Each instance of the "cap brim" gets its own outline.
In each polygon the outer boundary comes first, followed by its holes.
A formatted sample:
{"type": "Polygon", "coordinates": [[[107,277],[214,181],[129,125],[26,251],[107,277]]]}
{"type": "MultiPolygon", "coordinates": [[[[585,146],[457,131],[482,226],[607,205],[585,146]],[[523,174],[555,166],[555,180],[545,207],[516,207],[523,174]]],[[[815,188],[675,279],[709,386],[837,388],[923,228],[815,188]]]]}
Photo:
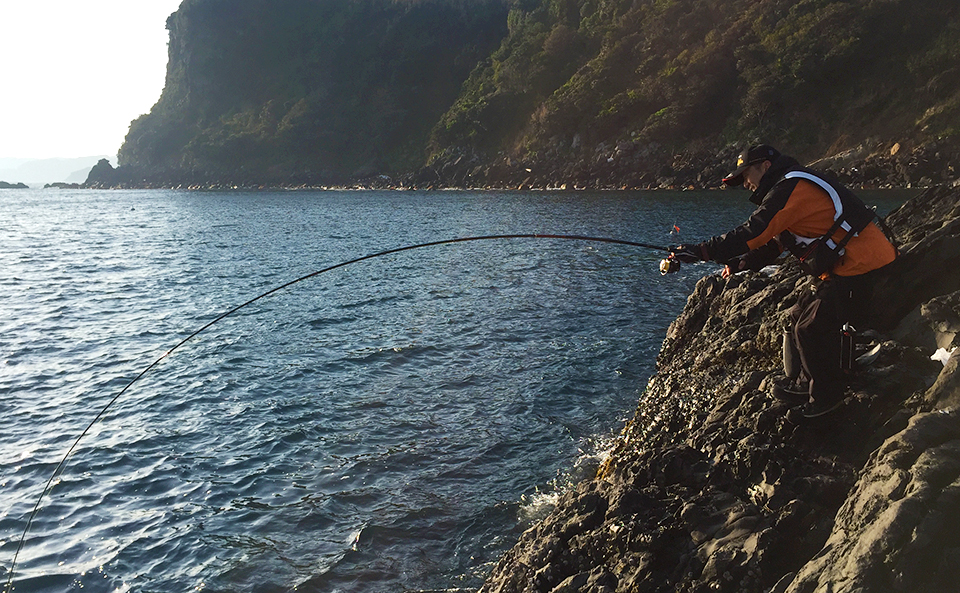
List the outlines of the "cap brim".
{"type": "Polygon", "coordinates": [[[739,168],[722,179],[723,183],[728,186],[735,186],[742,185],[743,181],[743,175],[746,170],[751,165],[745,165],[739,168]]]}
{"type": "Polygon", "coordinates": [[[750,168],[751,166],[769,159],[763,158],[758,158],[745,163],[727,176],[722,179],[723,183],[729,186],[742,185],[743,181],[743,176],[746,170],[750,168]]]}

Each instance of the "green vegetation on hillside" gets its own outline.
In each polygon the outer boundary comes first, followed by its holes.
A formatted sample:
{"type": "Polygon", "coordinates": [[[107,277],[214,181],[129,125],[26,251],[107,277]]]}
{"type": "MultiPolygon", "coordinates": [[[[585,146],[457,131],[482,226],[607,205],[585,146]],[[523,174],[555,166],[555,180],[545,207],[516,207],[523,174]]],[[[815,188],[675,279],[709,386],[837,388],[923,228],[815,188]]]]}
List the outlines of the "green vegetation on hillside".
{"type": "Polygon", "coordinates": [[[652,171],[730,155],[746,141],[764,139],[808,161],[866,144],[956,141],[960,110],[960,4],[947,0],[509,0],[423,0],[186,0],[168,22],[172,39],[165,91],[151,113],[135,121],[120,152],[121,169],[243,181],[340,180],[376,174],[398,175],[466,160],[473,169],[518,162],[548,164],[554,171],[588,168],[619,155],[631,155],[623,168],[652,171]]]}
{"type": "Polygon", "coordinates": [[[546,0],[526,8],[521,1],[510,11],[510,35],[485,64],[474,71],[457,103],[443,116],[432,137],[434,154],[453,147],[484,151],[505,150],[519,156],[546,153],[555,158],[573,158],[603,143],[634,142],[664,146],[665,152],[709,147],[714,149],[749,138],[770,138],[812,156],[820,156],[835,143],[851,145],[870,137],[954,134],[960,88],[960,41],[957,3],[941,0],[546,0]]]}

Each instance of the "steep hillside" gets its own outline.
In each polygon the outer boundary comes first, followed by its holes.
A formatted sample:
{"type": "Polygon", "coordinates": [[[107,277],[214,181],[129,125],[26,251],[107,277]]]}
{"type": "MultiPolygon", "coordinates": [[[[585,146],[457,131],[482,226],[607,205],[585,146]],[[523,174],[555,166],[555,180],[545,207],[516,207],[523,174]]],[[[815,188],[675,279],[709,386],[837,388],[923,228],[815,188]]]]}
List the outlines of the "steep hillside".
{"type": "Polygon", "coordinates": [[[121,170],[100,183],[341,183],[388,174],[390,184],[474,186],[499,185],[626,187],[714,185],[744,142],[769,141],[806,162],[824,158],[847,182],[904,185],[956,179],[954,164],[960,167],[960,4],[946,0],[240,0],[186,0],[168,22],[171,41],[166,87],[154,110],[134,122],[120,153],[121,170]]]}
{"type": "Polygon", "coordinates": [[[168,70],[163,94],[150,113],[134,121],[118,156],[121,169],[162,184],[227,179],[236,182],[295,183],[299,181],[335,181],[363,175],[410,170],[422,163],[422,148],[436,119],[451,105],[470,70],[496,46],[506,33],[506,7],[496,0],[432,0],[397,2],[378,0],[185,0],[166,23],[170,33],[168,70]]]}
{"type": "MultiPolygon", "coordinates": [[[[897,141],[910,146],[955,138],[960,110],[960,5],[940,0],[545,0],[518,3],[509,14],[510,34],[488,63],[474,72],[457,102],[444,116],[432,137],[431,158],[439,170],[455,159],[485,165],[472,174],[517,178],[517,160],[539,185],[538,172],[557,181],[621,183],[632,186],[677,182],[710,185],[745,141],[764,139],[808,161],[857,148],[860,161],[875,151],[887,154],[897,141]]],[[[447,178],[472,173],[447,167],[447,178]]],[[[883,180],[882,171],[873,171],[873,178],[883,180]]]]}

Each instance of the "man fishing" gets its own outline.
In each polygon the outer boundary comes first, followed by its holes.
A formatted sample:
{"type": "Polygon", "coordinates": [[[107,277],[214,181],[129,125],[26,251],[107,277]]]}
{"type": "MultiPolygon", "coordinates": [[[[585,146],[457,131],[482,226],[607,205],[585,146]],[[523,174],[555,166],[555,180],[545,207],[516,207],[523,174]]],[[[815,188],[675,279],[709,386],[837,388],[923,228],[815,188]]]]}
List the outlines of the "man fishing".
{"type": "Polygon", "coordinates": [[[724,277],[745,269],[757,270],[774,262],[785,249],[797,257],[803,270],[817,278],[813,287],[802,292],[796,305],[789,310],[787,332],[784,338],[785,378],[774,387],[774,396],[789,403],[803,404],[802,412],[807,418],[821,416],[838,408],[844,402],[845,374],[841,366],[841,329],[845,323],[857,324],[869,303],[872,272],[892,262],[897,256],[896,248],[873,221],[875,215],[847,188],[799,165],[796,160],[766,144],[747,148],[738,158],[736,169],[722,180],[726,186],[741,185],[752,192],[749,200],[759,206],[746,222],[733,230],[700,243],[673,247],[670,257],[685,263],[712,261],[725,264],[724,277]],[[790,364],[798,358],[800,364],[790,364]]]}

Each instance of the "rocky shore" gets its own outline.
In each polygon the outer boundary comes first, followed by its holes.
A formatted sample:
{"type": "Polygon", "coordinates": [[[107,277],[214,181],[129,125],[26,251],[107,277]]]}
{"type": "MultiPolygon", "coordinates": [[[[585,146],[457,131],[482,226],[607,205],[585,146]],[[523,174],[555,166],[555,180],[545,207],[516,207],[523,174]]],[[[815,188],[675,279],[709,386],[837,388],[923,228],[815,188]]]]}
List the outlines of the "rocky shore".
{"type": "MultiPolygon", "coordinates": [[[[602,144],[596,147],[593,155],[573,160],[564,157],[559,151],[525,159],[502,156],[489,162],[474,153],[454,151],[405,179],[407,185],[446,187],[485,187],[534,189],[716,189],[743,147],[730,145],[721,150],[705,150],[674,154],[666,147],[654,144],[644,145],[632,142],[622,142],[615,145],[602,144]]],[[[872,140],[848,149],[830,149],[830,157],[813,160],[812,166],[832,173],[843,183],[855,188],[872,189],[925,187],[941,184],[954,184],[960,177],[960,144],[948,139],[920,143],[872,140]]]]}
{"type": "MultiPolygon", "coordinates": [[[[664,146],[625,142],[614,145],[600,144],[591,156],[575,158],[556,152],[524,158],[501,155],[491,159],[473,152],[453,150],[418,170],[398,175],[391,175],[365,170],[348,177],[308,171],[276,177],[253,172],[241,174],[218,171],[147,170],[126,166],[114,167],[104,159],[94,167],[82,187],[89,188],[229,190],[234,189],[384,189],[407,190],[459,189],[582,190],[720,189],[722,180],[742,147],[732,145],[720,150],[705,150],[693,153],[673,154],[664,146]]],[[[960,144],[950,140],[935,140],[923,143],[871,141],[849,149],[829,152],[832,156],[815,160],[812,166],[830,173],[849,186],[860,189],[923,188],[938,185],[960,185],[960,144]]]]}
{"type": "Polygon", "coordinates": [[[670,325],[654,374],[642,395],[637,410],[599,474],[566,493],[550,515],[523,534],[515,547],[503,556],[480,591],[484,593],[740,592],[815,593],[819,592],[960,591],[960,354],[943,363],[930,359],[935,350],[960,344],[960,189],[942,186],[925,191],[888,217],[902,244],[902,256],[879,278],[872,326],[859,349],[877,352],[877,358],[854,375],[845,407],[819,419],[799,419],[770,395],[771,380],[781,367],[782,316],[811,283],[793,263],[784,263],[770,275],[748,272],[724,280],[714,274],[701,278],[681,315],[670,325]]]}

